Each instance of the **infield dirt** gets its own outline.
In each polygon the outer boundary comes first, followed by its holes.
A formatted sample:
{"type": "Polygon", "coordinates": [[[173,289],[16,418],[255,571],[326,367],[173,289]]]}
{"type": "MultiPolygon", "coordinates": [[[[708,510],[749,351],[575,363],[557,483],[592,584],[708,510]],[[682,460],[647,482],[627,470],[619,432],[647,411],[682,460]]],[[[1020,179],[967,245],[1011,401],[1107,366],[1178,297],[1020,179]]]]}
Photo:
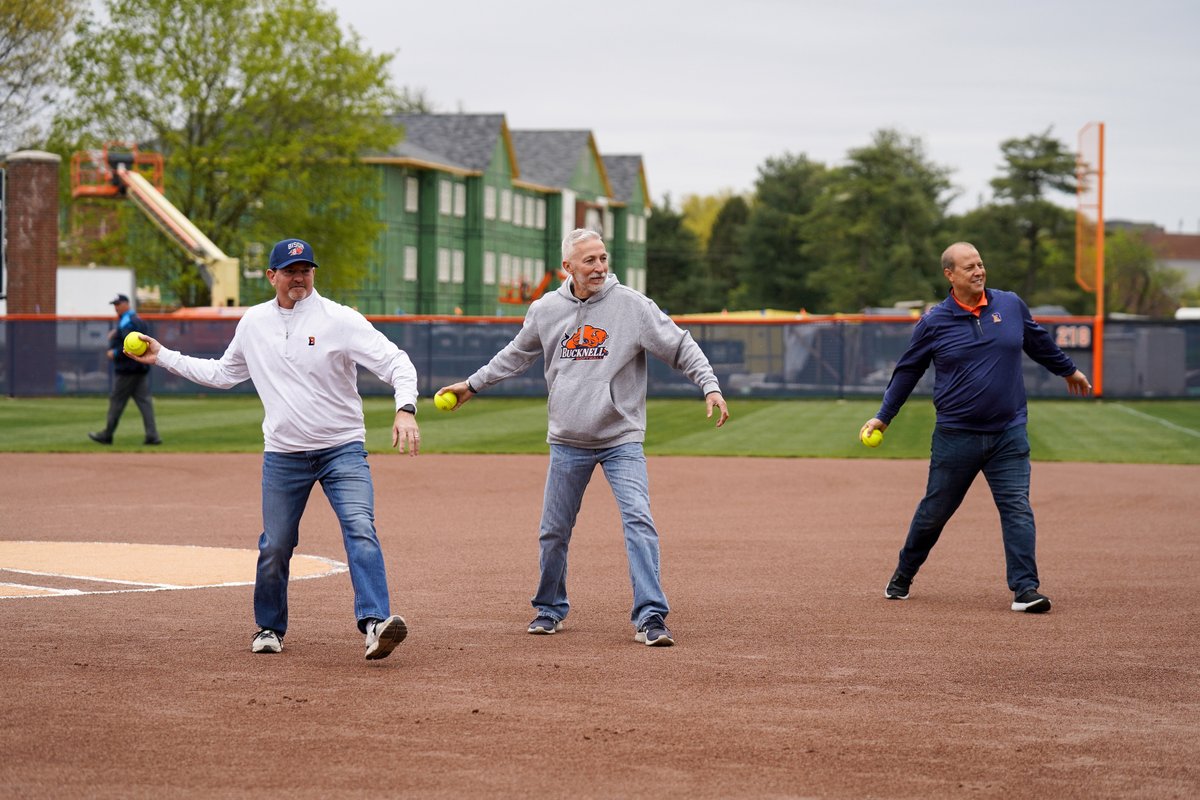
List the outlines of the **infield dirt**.
{"type": "MultiPolygon", "coordinates": [[[[902,603],[881,596],[927,474],[920,461],[650,458],[652,507],[662,538],[662,570],[677,647],[651,649],[633,642],[628,575],[615,506],[601,472],[592,479],[572,544],[568,627],[555,637],[526,635],[537,568],[537,526],[546,459],[534,456],[408,456],[372,454],[380,532],[396,611],[410,623],[410,637],[385,661],[365,662],[347,574],[294,582],[284,654],[252,655],[251,587],[0,599],[0,797],[246,797],[250,796],[567,797],[1194,797],[1200,795],[1199,519],[1195,503],[1200,467],[1034,463],[1034,496],[1043,591],[1055,602],[1047,616],[1011,613],[996,512],[981,478],[902,603]]],[[[260,528],[260,456],[152,454],[0,455],[0,539],[8,541],[112,542],[255,548],[260,528]]],[[[302,524],[300,552],[345,561],[336,522],[318,488],[302,524]]],[[[0,562],[0,582],[31,582],[7,570],[0,562]]],[[[66,563],[65,575],[87,575],[86,565],[66,563]]]]}

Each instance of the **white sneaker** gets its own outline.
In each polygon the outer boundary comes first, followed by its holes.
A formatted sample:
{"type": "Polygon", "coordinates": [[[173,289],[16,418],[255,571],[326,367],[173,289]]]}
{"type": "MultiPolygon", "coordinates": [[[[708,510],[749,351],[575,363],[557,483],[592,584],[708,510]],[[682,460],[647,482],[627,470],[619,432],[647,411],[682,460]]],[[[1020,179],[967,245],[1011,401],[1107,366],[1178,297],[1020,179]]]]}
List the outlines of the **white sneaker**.
{"type": "Polygon", "coordinates": [[[385,659],[399,643],[407,637],[407,627],[404,619],[397,615],[393,615],[385,620],[374,622],[368,625],[365,636],[366,652],[365,657],[369,660],[385,659]]]}
{"type": "Polygon", "coordinates": [[[259,630],[252,641],[252,653],[280,653],[282,650],[282,638],[273,630],[264,628],[259,630]]]}

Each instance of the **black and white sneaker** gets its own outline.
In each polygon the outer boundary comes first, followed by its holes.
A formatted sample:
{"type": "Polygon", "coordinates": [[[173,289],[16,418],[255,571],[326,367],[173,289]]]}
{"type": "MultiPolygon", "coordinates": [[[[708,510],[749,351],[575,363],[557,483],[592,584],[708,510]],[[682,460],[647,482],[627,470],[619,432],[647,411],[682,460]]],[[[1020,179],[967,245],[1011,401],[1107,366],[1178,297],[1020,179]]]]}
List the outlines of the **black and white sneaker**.
{"type": "Polygon", "coordinates": [[[891,578],[886,586],[884,595],[887,599],[904,600],[908,598],[911,586],[912,578],[904,575],[897,570],[891,578]]]}
{"type": "Polygon", "coordinates": [[[253,639],[251,648],[253,653],[260,653],[274,654],[282,652],[282,638],[273,630],[264,628],[259,630],[253,639]]]}
{"type": "Polygon", "coordinates": [[[368,660],[374,660],[386,658],[406,637],[408,632],[405,620],[397,615],[393,615],[382,621],[376,620],[368,623],[366,627],[365,640],[366,649],[364,657],[368,660]]]}
{"type": "Polygon", "coordinates": [[[1015,595],[1011,608],[1013,611],[1031,613],[1044,613],[1050,611],[1051,607],[1051,600],[1033,589],[1029,589],[1015,595]]]}
{"type": "Polygon", "coordinates": [[[635,640],[648,646],[671,646],[675,643],[672,635],[661,616],[653,614],[644,621],[635,634],[635,640]]]}
{"type": "Polygon", "coordinates": [[[527,629],[528,634],[543,635],[551,635],[562,630],[564,626],[562,621],[546,616],[539,615],[530,624],[527,629]]]}

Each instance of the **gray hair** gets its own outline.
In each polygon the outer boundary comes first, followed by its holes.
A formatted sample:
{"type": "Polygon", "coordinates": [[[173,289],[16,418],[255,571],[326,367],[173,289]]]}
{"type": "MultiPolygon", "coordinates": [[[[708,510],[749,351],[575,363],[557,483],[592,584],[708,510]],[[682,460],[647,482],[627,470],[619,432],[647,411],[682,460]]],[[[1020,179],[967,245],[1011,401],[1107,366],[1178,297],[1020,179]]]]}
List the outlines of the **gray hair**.
{"type": "Polygon", "coordinates": [[[578,228],[569,232],[564,238],[562,242],[562,258],[564,262],[570,260],[578,244],[589,239],[598,239],[603,241],[601,234],[591,229],[578,228]]]}
{"type": "Polygon", "coordinates": [[[964,247],[969,248],[978,252],[978,249],[971,243],[964,241],[960,241],[952,244],[943,251],[941,258],[941,266],[944,271],[953,271],[956,265],[952,251],[959,247],[964,247]]]}

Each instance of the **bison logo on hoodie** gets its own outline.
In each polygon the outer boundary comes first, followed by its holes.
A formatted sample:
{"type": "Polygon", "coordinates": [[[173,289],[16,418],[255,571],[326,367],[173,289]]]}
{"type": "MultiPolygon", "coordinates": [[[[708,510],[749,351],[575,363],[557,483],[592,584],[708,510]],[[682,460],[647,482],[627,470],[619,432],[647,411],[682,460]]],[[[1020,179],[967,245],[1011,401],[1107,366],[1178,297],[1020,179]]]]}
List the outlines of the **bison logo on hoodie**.
{"type": "Polygon", "coordinates": [[[576,360],[595,360],[605,358],[608,354],[609,350],[601,345],[608,339],[607,331],[585,324],[576,330],[565,334],[560,346],[560,358],[576,360]]]}

